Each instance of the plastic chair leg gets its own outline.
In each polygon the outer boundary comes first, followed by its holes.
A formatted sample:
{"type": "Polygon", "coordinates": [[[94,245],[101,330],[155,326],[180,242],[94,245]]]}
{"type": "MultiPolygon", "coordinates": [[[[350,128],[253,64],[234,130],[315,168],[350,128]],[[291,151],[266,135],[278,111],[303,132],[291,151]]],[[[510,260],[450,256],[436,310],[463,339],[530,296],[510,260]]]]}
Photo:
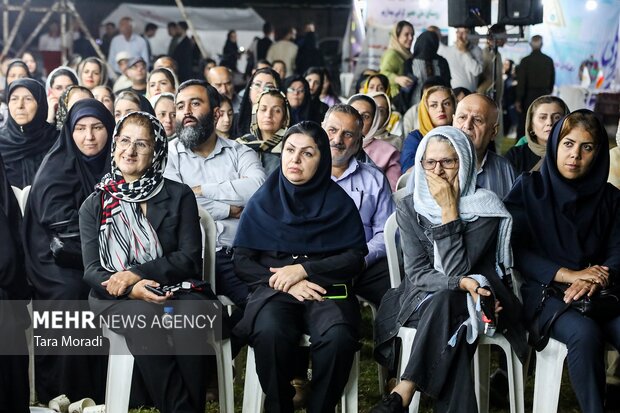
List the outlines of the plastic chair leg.
{"type": "Polygon", "coordinates": [[[562,375],[564,360],[567,355],[567,349],[566,345],[554,339],[550,339],[546,347],[540,352],[536,352],[536,366],[534,392],[533,411],[539,413],[556,412],[558,406],[562,375]]]}
{"type": "Polygon", "coordinates": [[[105,399],[106,413],[124,413],[128,412],[130,394],[133,370],[134,358],[129,351],[124,337],[104,327],[102,334],[110,340],[110,351],[106,384],[106,392],[105,399]]]}

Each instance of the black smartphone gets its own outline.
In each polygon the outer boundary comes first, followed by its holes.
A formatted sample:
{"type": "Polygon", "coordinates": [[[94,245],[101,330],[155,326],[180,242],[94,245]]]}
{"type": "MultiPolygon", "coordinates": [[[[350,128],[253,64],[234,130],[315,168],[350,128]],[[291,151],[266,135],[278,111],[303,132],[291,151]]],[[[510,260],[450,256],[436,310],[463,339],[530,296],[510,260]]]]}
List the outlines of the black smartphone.
{"type": "Polygon", "coordinates": [[[495,324],[495,298],[493,294],[490,289],[491,288],[485,287],[481,287],[481,289],[485,289],[491,292],[490,296],[479,295],[480,299],[481,309],[483,313],[486,317],[491,323],[495,324]]]}
{"type": "Polygon", "coordinates": [[[322,298],[329,299],[344,299],[348,298],[348,289],[346,284],[335,284],[328,286],[324,287],[326,291],[322,298]]]}
{"type": "Polygon", "coordinates": [[[149,291],[159,296],[165,296],[166,293],[165,292],[161,287],[155,287],[151,285],[145,285],[145,288],[149,291]]]}

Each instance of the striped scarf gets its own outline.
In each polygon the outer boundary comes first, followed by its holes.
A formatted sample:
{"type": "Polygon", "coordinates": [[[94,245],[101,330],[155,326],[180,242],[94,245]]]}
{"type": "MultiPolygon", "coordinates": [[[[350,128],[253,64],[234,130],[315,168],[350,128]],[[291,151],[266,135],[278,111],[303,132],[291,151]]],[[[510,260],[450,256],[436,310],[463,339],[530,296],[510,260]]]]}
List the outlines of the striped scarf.
{"type": "Polygon", "coordinates": [[[250,129],[251,132],[237,139],[236,141],[249,147],[257,152],[261,152],[277,154],[281,154],[282,150],[282,139],[290,123],[291,117],[289,104],[285,94],[276,89],[267,89],[260,94],[256,102],[252,107],[252,111],[250,129]],[[282,126],[268,139],[264,139],[258,124],[258,112],[262,98],[267,95],[277,96],[283,100],[284,110],[284,117],[282,126]]]}
{"type": "MultiPolygon", "coordinates": [[[[100,260],[103,267],[110,272],[124,271],[133,266],[147,262],[163,255],[163,251],[155,231],[140,208],[140,203],[149,200],[158,194],[163,187],[164,183],[163,173],[167,162],[167,141],[163,126],[154,116],[144,112],[136,112],[141,116],[147,117],[155,133],[155,143],[153,161],[141,178],[133,182],[126,182],[112,157],[111,172],[103,177],[100,183],[96,185],[96,189],[102,191],[102,214],[99,232],[100,260]]],[[[118,135],[126,118],[131,115],[135,116],[136,111],[119,120],[113,135],[118,135]]],[[[116,148],[116,140],[112,141],[112,154],[116,148]]]]}

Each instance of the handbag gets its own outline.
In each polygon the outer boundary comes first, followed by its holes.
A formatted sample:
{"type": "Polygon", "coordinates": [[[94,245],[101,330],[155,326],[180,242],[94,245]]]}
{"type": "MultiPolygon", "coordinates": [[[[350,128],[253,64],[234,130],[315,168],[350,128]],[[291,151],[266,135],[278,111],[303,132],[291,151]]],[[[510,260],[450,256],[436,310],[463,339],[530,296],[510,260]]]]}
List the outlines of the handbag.
{"type": "Polygon", "coordinates": [[[78,269],[83,270],[83,266],[81,248],[81,241],[79,231],[79,225],[77,220],[68,220],[54,223],[49,226],[52,231],[52,237],[50,243],[50,248],[56,264],[61,267],[78,269]]]}
{"type": "Polygon", "coordinates": [[[566,303],[564,307],[554,313],[550,320],[543,326],[537,326],[539,315],[546,300],[550,296],[555,296],[562,301],[568,285],[553,282],[543,290],[543,296],[534,320],[534,325],[530,330],[529,342],[536,351],[540,351],[546,347],[549,339],[549,333],[556,320],[565,312],[570,309],[574,309],[583,315],[594,319],[598,321],[607,321],[620,315],[620,284],[615,284],[600,291],[591,297],[585,295],[578,300],[574,300],[569,303],[566,303]]]}

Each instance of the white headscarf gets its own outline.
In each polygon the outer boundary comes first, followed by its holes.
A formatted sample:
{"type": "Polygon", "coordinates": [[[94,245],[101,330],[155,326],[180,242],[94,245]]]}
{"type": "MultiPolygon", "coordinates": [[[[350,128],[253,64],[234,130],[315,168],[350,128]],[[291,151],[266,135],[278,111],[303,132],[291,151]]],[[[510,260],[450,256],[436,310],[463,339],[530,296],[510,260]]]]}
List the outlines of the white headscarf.
{"type": "MultiPolygon", "coordinates": [[[[457,153],[459,160],[459,167],[458,174],[460,191],[459,204],[459,215],[462,220],[470,222],[482,217],[496,217],[500,219],[496,248],[496,272],[500,278],[504,275],[498,264],[503,264],[506,269],[512,268],[512,253],[510,243],[510,239],[512,227],[512,217],[496,194],[485,189],[476,188],[477,171],[475,150],[472,141],[460,130],[450,126],[441,126],[431,130],[422,140],[416,153],[413,175],[413,194],[415,210],[435,225],[441,225],[441,209],[429,191],[425,171],[422,167],[421,161],[424,156],[429,140],[437,135],[448,139],[457,153]]],[[[480,300],[475,304],[471,295],[467,293],[467,302],[469,318],[463,322],[451,338],[448,344],[454,347],[460,328],[466,328],[466,341],[471,344],[475,341],[482,327],[480,319],[480,300]]],[[[474,279],[482,286],[490,286],[488,280],[481,274],[464,274],[474,279]]],[[[443,273],[443,266],[435,244],[434,249],[434,268],[443,273]]]]}
{"type": "Polygon", "coordinates": [[[373,141],[376,133],[380,126],[379,123],[379,114],[377,110],[377,106],[373,98],[367,95],[363,94],[354,94],[348,99],[347,104],[351,105],[351,102],[358,100],[369,102],[372,106],[375,114],[373,120],[371,127],[368,132],[363,138],[363,142],[362,146],[365,147],[373,141]],[[359,97],[363,97],[361,100],[359,97]]]}

